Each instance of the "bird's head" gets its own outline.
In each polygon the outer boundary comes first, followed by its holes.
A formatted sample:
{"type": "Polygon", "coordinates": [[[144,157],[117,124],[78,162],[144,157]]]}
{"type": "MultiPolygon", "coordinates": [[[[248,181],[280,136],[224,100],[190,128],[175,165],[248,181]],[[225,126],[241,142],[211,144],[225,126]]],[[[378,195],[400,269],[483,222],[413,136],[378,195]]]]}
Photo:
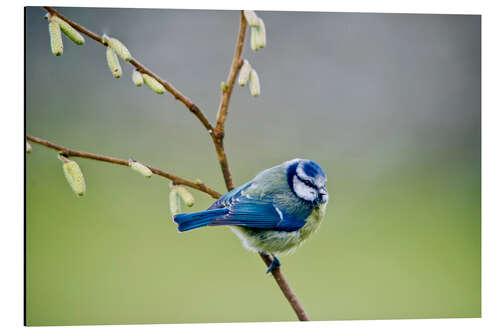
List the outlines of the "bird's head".
{"type": "Polygon", "coordinates": [[[321,167],[316,163],[310,160],[302,159],[297,159],[286,162],[286,169],[288,185],[289,185],[293,193],[299,198],[315,206],[326,203],[328,200],[328,192],[326,188],[326,184],[327,178],[325,173],[321,167]]]}

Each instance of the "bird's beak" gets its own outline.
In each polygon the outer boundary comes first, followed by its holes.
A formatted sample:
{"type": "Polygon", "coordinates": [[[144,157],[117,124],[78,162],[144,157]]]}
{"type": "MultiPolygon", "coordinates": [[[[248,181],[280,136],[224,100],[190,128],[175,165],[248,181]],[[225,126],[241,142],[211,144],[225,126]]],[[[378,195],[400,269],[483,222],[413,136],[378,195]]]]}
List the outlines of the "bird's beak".
{"type": "Polygon", "coordinates": [[[320,201],[323,203],[327,201],[328,201],[328,192],[326,188],[327,187],[323,187],[319,189],[318,194],[319,192],[320,201]]]}

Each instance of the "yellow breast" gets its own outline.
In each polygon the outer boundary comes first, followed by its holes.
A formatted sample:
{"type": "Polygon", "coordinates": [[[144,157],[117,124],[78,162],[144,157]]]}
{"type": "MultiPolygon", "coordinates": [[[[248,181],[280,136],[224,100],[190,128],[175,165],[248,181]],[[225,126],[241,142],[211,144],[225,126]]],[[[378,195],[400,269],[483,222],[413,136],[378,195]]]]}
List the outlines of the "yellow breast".
{"type": "Polygon", "coordinates": [[[325,214],[326,210],[326,203],[324,204],[320,204],[317,208],[313,209],[311,213],[307,219],[306,218],[306,223],[300,230],[300,237],[302,241],[308,238],[312,233],[318,229],[321,221],[325,214]]]}

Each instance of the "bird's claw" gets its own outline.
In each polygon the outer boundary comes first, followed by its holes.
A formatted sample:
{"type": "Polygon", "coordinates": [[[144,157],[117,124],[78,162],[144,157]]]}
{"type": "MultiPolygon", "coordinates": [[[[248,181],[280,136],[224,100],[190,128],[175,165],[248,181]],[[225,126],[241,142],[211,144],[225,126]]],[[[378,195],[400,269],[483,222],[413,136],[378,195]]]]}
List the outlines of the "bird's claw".
{"type": "Polygon", "coordinates": [[[271,263],[268,267],[266,271],[266,274],[270,272],[275,270],[276,269],[281,266],[281,262],[280,261],[277,257],[273,255],[273,259],[271,263]]]}

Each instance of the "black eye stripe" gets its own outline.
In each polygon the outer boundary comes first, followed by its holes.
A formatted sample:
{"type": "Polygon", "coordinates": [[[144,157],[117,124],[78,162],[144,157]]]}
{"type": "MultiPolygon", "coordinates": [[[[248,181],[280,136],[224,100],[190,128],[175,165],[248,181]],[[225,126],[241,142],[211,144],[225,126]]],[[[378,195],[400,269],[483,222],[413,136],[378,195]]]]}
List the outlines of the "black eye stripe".
{"type": "Polygon", "coordinates": [[[296,175],[299,180],[308,186],[313,188],[317,190],[317,186],[315,184],[308,180],[306,180],[297,175],[296,175]]]}

